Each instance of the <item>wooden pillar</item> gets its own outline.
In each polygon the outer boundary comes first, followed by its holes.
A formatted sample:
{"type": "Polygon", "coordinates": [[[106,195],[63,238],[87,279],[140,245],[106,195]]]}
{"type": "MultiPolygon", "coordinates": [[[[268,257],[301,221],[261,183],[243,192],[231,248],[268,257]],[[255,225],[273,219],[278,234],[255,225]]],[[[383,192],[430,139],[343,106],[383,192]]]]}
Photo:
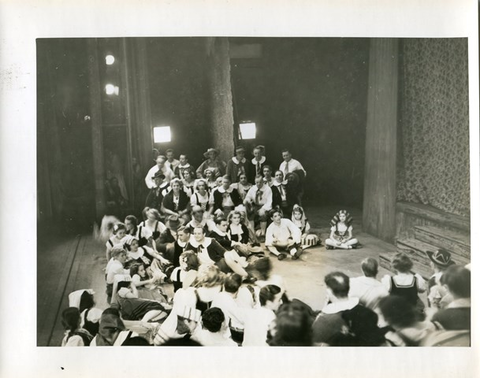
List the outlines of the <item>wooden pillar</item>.
{"type": "Polygon", "coordinates": [[[227,37],[220,37],[208,42],[207,50],[211,51],[209,58],[211,66],[210,79],[211,105],[211,133],[212,147],[214,146],[220,150],[220,158],[225,161],[228,161],[234,153],[234,124],[231,79],[230,61],[229,54],[229,42],[227,37]]]}
{"type": "Polygon", "coordinates": [[[370,47],[369,79],[367,119],[364,200],[363,211],[363,228],[365,232],[388,242],[393,242],[395,235],[396,178],[397,109],[398,95],[398,39],[372,39],[370,47]]]}
{"type": "Polygon", "coordinates": [[[124,60],[125,64],[124,73],[128,87],[126,101],[127,111],[127,125],[130,129],[132,155],[139,159],[139,163],[143,172],[149,169],[155,164],[152,157],[153,142],[152,135],[152,126],[150,106],[150,91],[149,84],[147,47],[145,38],[123,38],[124,60]]]}
{"type": "Polygon", "coordinates": [[[129,195],[129,199],[130,207],[129,211],[133,211],[133,204],[135,203],[136,195],[133,183],[133,144],[132,129],[134,120],[131,90],[130,77],[135,67],[131,67],[128,51],[127,40],[126,38],[122,38],[121,46],[122,56],[124,64],[121,71],[122,75],[121,79],[125,94],[124,97],[125,117],[127,142],[126,149],[126,157],[125,161],[126,167],[126,181],[127,191],[129,195]]]}
{"type": "Polygon", "coordinates": [[[104,159],[103,136],[102,127],[103,123],[102,119],[100,78],[99,71],[99,59],[96,39],[89,39],[87,43],[90,99],[92,138],[93,162],[95,189],[95,196],[96,216],[98,220],[104,215],[106,210],[105,189],[105,176],[104,159]]]}

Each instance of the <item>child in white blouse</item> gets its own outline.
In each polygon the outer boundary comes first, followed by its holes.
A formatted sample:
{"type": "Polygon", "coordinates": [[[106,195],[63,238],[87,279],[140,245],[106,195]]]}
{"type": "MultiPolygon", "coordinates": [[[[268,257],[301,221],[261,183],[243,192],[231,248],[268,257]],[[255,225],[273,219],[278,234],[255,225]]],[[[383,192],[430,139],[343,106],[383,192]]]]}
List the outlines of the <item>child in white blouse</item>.
{"type": "Polygon", "coordinates": [[[270,211],[271,218],[273,222],[269,225],[266,232],[265,245],[271,253],[277,256],[278,260],[283,260],[287,255],[281,251],[287,251],[294,260],[298,259],[301,253],[303,252],[300,244],[301,242],[301,230],[291,221],[289,219],[283,218],[283,212],[277,208],[270,211]]]}
{"type": "Polygon", "coordinates": [[[107,263],[111,258],[111,252],[113,248],[118,245],[122,246],[130,237],[127,233],[126,226],[122,223],[117,223],[113,225],[112,235],[106,243],[106,257],[107,263]]]}

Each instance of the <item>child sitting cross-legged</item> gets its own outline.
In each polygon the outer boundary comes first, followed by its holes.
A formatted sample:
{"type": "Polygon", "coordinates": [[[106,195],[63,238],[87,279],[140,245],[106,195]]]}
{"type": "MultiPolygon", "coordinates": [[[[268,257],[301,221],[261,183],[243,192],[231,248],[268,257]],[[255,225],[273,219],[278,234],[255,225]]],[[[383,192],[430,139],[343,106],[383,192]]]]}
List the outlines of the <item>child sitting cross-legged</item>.
{"type": "Polygon", "coordinates": [[[327,249],[347,249],[358,248],[359,246],[358,240],[354,238],[352,233],[353,229],[352,225],[353,219],[350,215],[346,210],[340,210],[332,219],[330,223],[331,225],[331,231],[330,235],[328,239],[326,239],[325,244],[327,249]]]}
{"type": "Polygon", "coordinates": [[[304,209],[297,204],[293,206],[292,216],[291,221],[301,230],[302,234],[302,248],[305,249],[317,245],[319,241],[317,235],[309,233],[311,227],[306,216],[304,209]]]}
{"type": "Polygon", "coordinates": [[[300,245],[301,241],[301,231],[291,220],[284,218],[281,209],[275,208],[269,213],[273,222],[269,226],[266,232],[265,245],[271,253],[277,256],[278,260],[282,260],[286,258],[287,254],[283,252],[288,252],[294,260],[298,259],[303,250],[300,245]]]}

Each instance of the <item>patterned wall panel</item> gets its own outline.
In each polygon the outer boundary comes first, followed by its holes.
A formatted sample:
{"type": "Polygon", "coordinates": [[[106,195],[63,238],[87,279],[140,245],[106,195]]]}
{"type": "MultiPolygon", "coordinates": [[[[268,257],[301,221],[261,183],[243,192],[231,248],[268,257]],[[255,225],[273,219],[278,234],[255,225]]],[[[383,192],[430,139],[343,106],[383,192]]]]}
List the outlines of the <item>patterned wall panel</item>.
{"type": "Polygon", "coordinates": [[[453,214],[468,216],[470,207],[469,196],[469,123],[468,100],[468,59],[466,39],[410,39],[403,41],[402,50],[400,116],[398,175],[397,200],[402,201],[426,204],[453,214]]]}

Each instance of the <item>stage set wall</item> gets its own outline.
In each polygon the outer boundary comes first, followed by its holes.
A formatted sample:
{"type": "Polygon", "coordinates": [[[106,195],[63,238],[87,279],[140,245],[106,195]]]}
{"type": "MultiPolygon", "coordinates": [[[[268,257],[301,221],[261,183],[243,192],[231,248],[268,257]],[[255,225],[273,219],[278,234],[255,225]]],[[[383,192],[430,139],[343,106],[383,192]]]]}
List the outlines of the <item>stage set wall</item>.
{"type": "Polygon", "coordinates": [[[373,39],[370,43],[370,57],[365,170],[365,187],[363,213],[363,226],[365,231],[384,240],[392,242],[401,237],[412,236],[416,225],[427,225],[469,233],[469,145],[467,39],[373,39]]]}
{"type": "Polygon", "coordinates": [[[95,190],[93,164],[92,131],[91,123],[83,118],[90,113],[86,40],[78,39],[38,39],[37,44],[37,219],[46,224],[58,219],[63,225],[68,225],[76,218],[93,219],[95,215],[95,190]]]}
{"type": "Polygon", "coordinates": [[[265,145],[268,159],[276,170],[282,161],[281,152],[284,148],[290,149],[294,157],[304,164],[307,174],[304,201],[318,205],[337,205],[341,208],[362,207],[364,183],[364,170],[369,58],[369,41],[365,39],[338,38],[230,38],[232,54],[232,85],[234,97],[234,114],[237,122],[252,121],[257,124],[257,138],[253,141],[243,141],[250,151],[257,144],[265,145]]]}
{"type": "Polygon", "coordinates": [[[147,38],[143,39],[116,39],[38,40],[38,181],[38,219],[66,223],[81,219],[88,223],[106,213],[104,178],[115,166],[110,149],[119,156],[125,180],[125,189],[130,195],[132,211],[140,209],[146,193],[143,182],[145,174],[152,165],[152,146],[162,151],[171,147],[178,153],[188,149],[191,163],[198,167],[207,148],[216,145],[225,161],[232,156],[235,144],[239,144],[237,123],[248,119],[257,123],[258,134],[255,140],[242,142],[250,152],[255,143],[267,145],[267,155],[276,168],[281,161],[281,149],[288,147],[308,171],[305,201],[320,204],[363,207],[364,230],[384,240],[393,242],[399,230],[397,202],[417,203],[463,217],[469,216],[467,44],[466,40],[328,39],[147,38]],[[123,68],[116,72],[122,90],[116,105],[106,98],[104,87],[107,75],[103,52],[112,47],[123,68]],[[164,145],[153,145],[152,130],[153,126],[172,126],[172,142],[164,145]],[[236,53],[240,45],[260,45],[249,58],[236,53]]]}
{"type": "Polygon", "coordinates": [[[470,229],[469,115],[468,102],[468,40],[459,38],[448,39],[407,39],[401,41],[401,48],[399,120],[397,175],[397,204],[396,237],[411,237],[415,226],[433,226],[469,235],[470,229]]]}
{"type": "Polygon", "coordinates": [[[87,225],[109,213],[122,217],[127,213],[140,214],[147,192],[143,181],[147,170],[154,165],[152,149],[157,148],[162,154],[170,147],[178,153],[188,150],[191,163],[197,166],[203,161],[203,152],[214,145],[219,148],[224,159],[231,157],[234,149],[233,134],[233,123],[228,42],[227,38],[119,38],[115,39],[38,40],[38,153],[37,200],[38,220],[42,223],[53,221],[63,224],[70,222],[87,225]],[[129,200],[128,208],[113,212],[109,206],[104,180],[116,176],[129,200]],[[170,126],[172,130],[172,142],[164,144],[154,144],[152,129],[156,126],[170,126]],[[107,96],[104,88],[108,82],[119,86],[119,96],[107,96]],[[110,68],[105,65],[105,54],[113,54],[116,62],[110,68]]]}

